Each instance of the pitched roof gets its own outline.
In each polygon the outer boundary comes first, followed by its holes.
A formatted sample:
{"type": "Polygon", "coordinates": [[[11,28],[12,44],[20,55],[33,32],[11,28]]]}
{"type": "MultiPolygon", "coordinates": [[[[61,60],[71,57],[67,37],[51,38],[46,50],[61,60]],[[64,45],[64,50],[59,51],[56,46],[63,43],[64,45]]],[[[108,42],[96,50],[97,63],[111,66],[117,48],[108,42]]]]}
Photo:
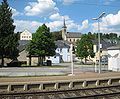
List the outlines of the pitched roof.
{"type": "Polygon", "coordinates": [[[82,34],[79,32],[67,32],[66,36],[69,38],[80,38],[82,34]]]}
{"type": "Polygon", "coordinates": [[[70,48],[69,43],[68,45],[65,41],[61,40],[57,40],[56,42],[55,40],[55,46],[56,44],[57,48],[70,48]]]}
{"type": "Polygon", "coordinates": [[[106,49],[110,50],[120,50],[120,45],[115,45],[117,46],[113,46],[106,49]]]}
{"type": "Polygon", "coordinates": [[[18,41],[19,43],[18,49],[20,53],[22,51],[26,48],[27,44],[31,41],[28,40],[20,40],[18,41]]]}
{"type": "MultiPolygon", "coordinates": [[[[100,41],[102,45],[102,49],[104,50],[108,50],[106,49],[112,46],[115,46],[116,44],[108,42],[104,40],[102,40],[100,41]]],[[[93,44],[98,45],[98,40],[93,40],[93,44]]]]}

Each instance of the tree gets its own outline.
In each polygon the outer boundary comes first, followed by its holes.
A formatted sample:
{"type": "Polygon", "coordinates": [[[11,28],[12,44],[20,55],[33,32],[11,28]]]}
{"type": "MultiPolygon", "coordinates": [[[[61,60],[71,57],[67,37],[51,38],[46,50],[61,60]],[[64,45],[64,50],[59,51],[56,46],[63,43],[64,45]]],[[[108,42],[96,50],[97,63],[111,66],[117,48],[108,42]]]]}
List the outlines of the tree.
{"type": "Polygon", "coordinates": [[[0,6],[0,57],[2,60],[2,61],[1,65],[4,66],[4,58],[16,59],[18,55],[18,51],[17,47],[18,45],[18,41],[17,34],[14,34],[14,32],[15,26],[13,25],[12,12],[12,11],[9,6],[7,2],[7,0],[3,0],[2,4],[0,6]]]}
{"type": "Polygon", "coordinates": [[[31,58],[31,56],[38,56],[38,65],[42,65],[43,63],[43,59],[44,61],[45,56],[51,56],[55,55],[55,50],[56,48],[52,34],[50,33],[50,29],[44,24],[38,28],[36,32],[36,34],[35,32],[31,41],[26,50],[27,50],[31,58]]]}
{"type": "Polygon", "coordinates": [[[84,33],[79,41],[78,39],[76,51],[77,56],[81,58],[82,60],[84,57],[85,60],[85,64],[86,62],[86,58],[89,56],[94,57],[93,46],[92,40],[90,39],[89,35],[85,34],[84,33]]]}
{"type": "Polygon", "coordinates": [[[62,40],[62,32],[61,31],[57,31],[55,32],[51,32],[53,36],[55,41],[60,40],[62,40]]]}

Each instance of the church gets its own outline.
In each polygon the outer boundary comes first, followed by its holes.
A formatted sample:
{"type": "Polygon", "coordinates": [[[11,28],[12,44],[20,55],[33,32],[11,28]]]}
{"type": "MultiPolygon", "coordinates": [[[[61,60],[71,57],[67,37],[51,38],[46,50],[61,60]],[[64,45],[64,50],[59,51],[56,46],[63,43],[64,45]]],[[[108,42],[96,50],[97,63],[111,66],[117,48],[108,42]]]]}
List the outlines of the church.
{"type": "Polygon", "coordinates": [[[79,41],[82,35],[80,32],[67,32],[67,27],[65,22],[65,18],[64,20],[62,30],[62,37],[64,41],[68,41],[70,43],[75,44],[78,39],[79,41]]]}

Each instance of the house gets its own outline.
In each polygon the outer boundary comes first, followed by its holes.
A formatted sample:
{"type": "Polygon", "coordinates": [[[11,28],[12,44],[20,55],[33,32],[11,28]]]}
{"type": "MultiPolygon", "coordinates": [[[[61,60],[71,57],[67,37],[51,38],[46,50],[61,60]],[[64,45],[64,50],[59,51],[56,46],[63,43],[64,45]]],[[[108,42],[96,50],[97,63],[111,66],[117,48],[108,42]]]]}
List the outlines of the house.
{"type": "MultiPolygon", "coordinates": [[[[108,52],[107,48],[112,47],[110,46],[115,46],[116,44],[110,42],[102,39],[100,45],[101,43],[100,48],[100,55],[101,59],[105,58],[107,58],[104,60],[108,60],[108,52]]],[[[97,40],[93,40],[94,48],[96,50],[95,53],[95,57],[93,58],[92,59],[95,64],[99,59],[98,45],[98,41],[97,40]],[[96,60],[97,60],[97,61],[96,62],[96,60]]],[[[103,60],[101,60],[101,61],[102,61],[103,60]]]]}
{"type": "Polygon", "coordinates": [[[19,55],[17,59],[22,62],[27,62],[28,61],[27,56],[27,51],[25,49],[27,45],[30,41],[31,40],[20,40],[18,41],[19,43],[18,49],[19,51],[19,55]]]}
{"type": "Polygon", "coordinates": [[[108,70],[116,71],[120,71],[120,45],[116,45],[118,46],[113,46],[108,48],[108,70]]]}
{"type": "Polygon", "coordinates": [[[20,40],[32,40],[32,33],[31,33],[27,30],[23,31],[20,35],[20,40]]]}
{"type": "Polygon", "coordinates": [[[52,61],[52,63],[56,63],[65,62],[70,62],[70,44],[68,44],[68,42],[61,40],[56,41],[55,43],[57,47],[56,51],[55,49],[56,55],[52,57],[48,57],[47,59],[52,61]]]}
{"type": "MultiPolygon", "coordinates": [[[[53,64],[54,63],[66,62],[70,62],[70,47],[68,43],[68,42],[61,40],[57,40],[59,41],[55,41],[55,43],[57,47],[58,48],[54,51],[57,53],[53,56],[47,56],[45,60],[51,60],[53,64]]],[[[29,65],[29,57],[27,57],[28,55],[27,51],[25,49],[27,45],[30,41],[31,40],[19,40],[19,47],[18,47],[20,54],[19,52],[18,60],[25,63],[26,61],[27,65],[29,65]]],[[[38,57],[34,56],[32,56],[31,61],[31,65],[37,65],[38,63],[38,57]]]]}
{"type": "Polygon", "coordinates": [[[68,41],[70,43],[76,44],[75,43],[78,39],[79,41],[82,35],[80,32],[67,32],[67,27],[65,22],[65,18],[64,20],[62,30],[62,37],[64,41],[68,41]]]}

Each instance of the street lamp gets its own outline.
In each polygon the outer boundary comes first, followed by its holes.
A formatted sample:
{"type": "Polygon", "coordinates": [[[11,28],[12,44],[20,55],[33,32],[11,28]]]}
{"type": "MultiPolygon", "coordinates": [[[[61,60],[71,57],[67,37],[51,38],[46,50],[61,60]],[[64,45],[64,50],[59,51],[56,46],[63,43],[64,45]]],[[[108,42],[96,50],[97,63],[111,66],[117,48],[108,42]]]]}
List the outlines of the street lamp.
{"type": "Polygon", "coordinates": [[[98,52],[99,56],[98,54],[99,60],[99,73],[101,73],[101,67],[100,54],[100,47],[101,49],[100,44],[100,20],[105,14],[105,12],[103,12],[99,17],[95,18],[93,18],[93,20],[97,20],[98,22],[98,52]]]}
{"type": "Polygon", "coordinates": [[[71,75],[74,75],[74,68],[73,64],[74,66],[73,61],[73,44],[70,45],[70,50],[71,62],[71,75]]]}

